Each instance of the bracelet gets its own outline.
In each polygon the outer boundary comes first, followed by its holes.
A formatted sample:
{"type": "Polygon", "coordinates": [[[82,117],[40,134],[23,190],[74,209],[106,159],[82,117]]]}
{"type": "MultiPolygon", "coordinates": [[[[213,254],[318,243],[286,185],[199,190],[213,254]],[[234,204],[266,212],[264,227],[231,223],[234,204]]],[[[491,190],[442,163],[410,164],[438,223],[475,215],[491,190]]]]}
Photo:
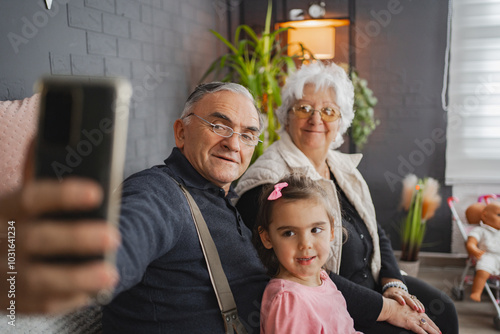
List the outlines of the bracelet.
{"type": "Polygon", "coordinates": [[[385,284],[382,289],[382,294],[389,288],[396,287],[401,289],[408,293],[408,289],[406,285],[404,283],[397,281],[392,281],[385,284]]]}

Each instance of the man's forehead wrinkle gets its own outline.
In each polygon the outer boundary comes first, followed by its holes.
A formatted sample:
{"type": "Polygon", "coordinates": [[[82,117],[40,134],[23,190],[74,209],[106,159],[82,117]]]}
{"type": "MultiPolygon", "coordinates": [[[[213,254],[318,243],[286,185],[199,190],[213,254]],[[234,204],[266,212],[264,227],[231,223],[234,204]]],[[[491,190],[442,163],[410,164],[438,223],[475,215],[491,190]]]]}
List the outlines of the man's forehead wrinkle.
{"type": "Polygon", "coordinates": [[[226,114],[222,111],[229,107],[230,110],[234,110],[240,115],[245,116],[249,113],[245,112],[244,114],[240,108],[235,109],[235,105],[230,102],[233,99],[228,98],[227,94],[239,96],[243,97],[247,100],[250,105],[252,109],[252,118],[255,122],[255,125],[251,124],[242,124],[242,128],[246,129],[253,132],[260,133],[262,124],[261,123],[260,113],[256,107],[253,101],[246,96],[237,92],[221,90],[207,95],[202,98],[198,103],[203,103],[205,98],[210,97],[212,100],[210,104],[212,111],[208,116],[215,117],[227,121],[234,125],[234,120],[232,119],[226,114]]]}

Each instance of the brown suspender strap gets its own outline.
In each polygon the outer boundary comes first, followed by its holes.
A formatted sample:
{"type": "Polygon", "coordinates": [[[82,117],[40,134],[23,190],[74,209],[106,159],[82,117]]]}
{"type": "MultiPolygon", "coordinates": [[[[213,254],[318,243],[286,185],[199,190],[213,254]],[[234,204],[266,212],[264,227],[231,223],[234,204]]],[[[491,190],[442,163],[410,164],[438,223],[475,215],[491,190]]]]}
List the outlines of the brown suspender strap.
{"type": "Polygon", "coordinates": [[[247,334],[247,331],[240,321],[238,317],[236,306],[231,290],[221,264],[219,255],[217,249],[204,219],[196,203],[186,188],[182,185],[178,183],[180,187],[187,199],[196,228],[201,246],[206,262],[213,288],[215,292],[221,312],[225,326],[226,334],[247,334]]]}

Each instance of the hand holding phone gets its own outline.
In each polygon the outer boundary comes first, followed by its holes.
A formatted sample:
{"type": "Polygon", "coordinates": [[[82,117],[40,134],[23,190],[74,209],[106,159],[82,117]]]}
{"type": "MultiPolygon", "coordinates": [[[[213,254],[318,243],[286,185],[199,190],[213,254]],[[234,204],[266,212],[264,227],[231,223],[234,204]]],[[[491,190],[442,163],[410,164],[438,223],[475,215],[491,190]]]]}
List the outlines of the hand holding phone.
{"type": "MultiPolygon", "coordinates": [[[[55,211],[50,213],[47,217],[61,222],[61,227],[82,220],[99,220],[117,227],[119,215],[121,194],[119,187],[122,181],[125,156],[129,102],[131,94],[130,84],[123,79],[64,77],[45,77],[38,83],[41,97],[38,133],[35,150],[35,179],[52,179],[61,181],[69,177],[89,178],[97,182],[103,188],[103,199],[100,206],[92,210],[55,211]]],[[[75,264],[104,259],[111,264],[115,263],[115,252],[109,252],[105,254],[60,254],[40,257],[40,260],[57,264],[75,264]]]]}

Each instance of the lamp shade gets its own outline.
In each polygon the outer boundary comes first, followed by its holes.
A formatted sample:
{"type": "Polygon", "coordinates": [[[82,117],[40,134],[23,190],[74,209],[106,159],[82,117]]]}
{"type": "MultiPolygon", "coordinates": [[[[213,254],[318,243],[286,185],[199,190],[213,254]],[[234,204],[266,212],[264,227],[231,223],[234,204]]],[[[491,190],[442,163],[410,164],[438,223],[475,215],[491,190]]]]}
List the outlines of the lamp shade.
{"type": "Polygon", "coordinates": [[[330,59],[334,58],[335,46],[335,27],[311,27],[313,28],[290,29],[288,32],[288,42],[290,44],[288,51],[288,55],[298,54],[300,51],[300,47],[298,43],[302,43],[306,47],[312,52],[315,58],[320,59],[330,59]]]}
{"type": "Polygon", "coordinates": [[[319,19],[315,20],[292,21],[277,24],[280,27],[291,27],[288,31],[288,55],[292,56],[300,53],[301,49],[298,43],[302,43],[305,47],[311,51],[315,58],[320,59],[332,59],[335,55],[335,27],[341,26],[349,24],[349,20],[337,19],[319,19]]]}

